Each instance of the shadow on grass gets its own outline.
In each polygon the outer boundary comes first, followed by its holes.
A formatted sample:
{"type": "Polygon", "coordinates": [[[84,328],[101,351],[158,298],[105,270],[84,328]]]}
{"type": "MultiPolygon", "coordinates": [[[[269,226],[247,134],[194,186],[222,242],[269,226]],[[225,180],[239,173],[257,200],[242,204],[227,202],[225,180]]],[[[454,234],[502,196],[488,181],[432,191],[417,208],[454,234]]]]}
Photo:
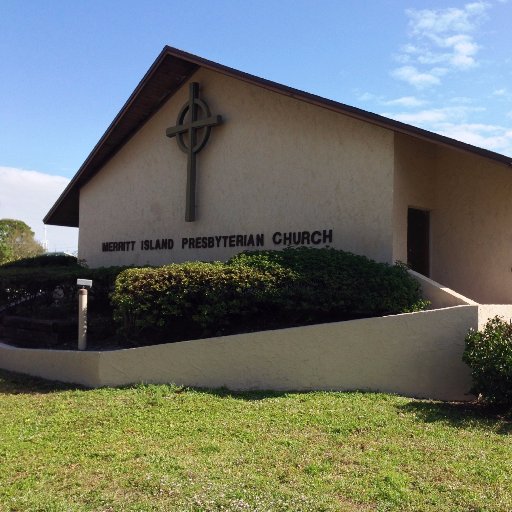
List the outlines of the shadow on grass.
{"type": "Polygon", "coordinates": [[[410,413],[414,413],[418,419],[426,423],[441,423],[448,426],[464,429],[468,428],[473,429],[492,430],[499,434],[508,435],[512,434],[512,406],[491,406],[476,402],[466,403],[418,402],[414,401],[397,407],[403,412],[410,413]]]}
{"type": "MultiPolygon", "coordinates": [[[[81,385],[48,380],[23,374],[0,369],[0,395],[5,394],[43,394],[73,390],[90,391],[95,390],[81,385]]],[[[205,393],[222,398],[228,398],[247,401],[256,401],[265,399],[283,397],[292,394],[296,394],[299,392],[261,391],[255,391],[239,392],[230,390],[226,388],[213,389],[186,387],[178,387],[176,392],[186,392],[187,390],[205,393]]],[[[116,389],[131,389],[141,387],[147,387],[149,388],[161,386],[156,384],[135,384],[119,387],[116,389]]]]}
{"type": "Polygon", "coordinates": [[[47,380],[18,373],[8,371],[0,369],[0,395],[29,394],[43,394],[73,390],[85,390],[85,387],[75,384],[71,384],[47,380]]]}

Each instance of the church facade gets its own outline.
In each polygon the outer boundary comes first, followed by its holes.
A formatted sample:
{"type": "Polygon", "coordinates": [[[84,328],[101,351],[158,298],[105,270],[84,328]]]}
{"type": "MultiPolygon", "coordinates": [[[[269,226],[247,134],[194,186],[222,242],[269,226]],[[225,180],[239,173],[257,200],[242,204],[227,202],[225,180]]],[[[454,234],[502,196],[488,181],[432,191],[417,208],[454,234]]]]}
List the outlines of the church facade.
{"type": "Polygon", "coordinates": [[[390,263],[400,261],[409,263],[413,269],[480,303],[512,303],[512,158],[501,155],[301,91],[297,91],[166,46],[44,220],[48,224],[79,227],[79,257],[92,266],[161,264],[194,260],[224,260],[243,250],[280,249],[287,246],[334,247],[390,263]]]}

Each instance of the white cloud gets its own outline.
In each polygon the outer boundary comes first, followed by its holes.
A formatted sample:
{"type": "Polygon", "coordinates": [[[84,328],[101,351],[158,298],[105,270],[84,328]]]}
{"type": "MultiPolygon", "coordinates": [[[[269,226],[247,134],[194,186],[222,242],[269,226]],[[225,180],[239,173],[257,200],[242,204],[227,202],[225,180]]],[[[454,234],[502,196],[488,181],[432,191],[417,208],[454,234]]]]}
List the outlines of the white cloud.
{"type": "Polygon", "coordinates": [[[384,113],[383,115],[386,117],[392,118],[405,123],[416,125],[421,125],[426,123],[430,123],[441,122],[447,119],[447,114],[441,109],[433,109],[431,110],[423,110],[418,112],[410,113],[409,112],[403,113],[384,113]]]}
{"type": "MultiPolygon", "coordinates": [[[[426,9],[410,9],[405,12],[408,18],[408,39],[402,47],[396,59],[399,63],[391,73],[393,77],[422,91],[419,95],[428,106],[439,104],[440,108],[426,108],[424,104],[415,104],[415,95],[380,102],[387,107],[388,112],[382,115],[413,125],[474,145],[512,156],[512,130],[493,121],[486,124],[474,122],[476,112],[487,112],[489,118],[491,108],[478,107],[476,98],[456,97],[452,93],[459,85],[454,81],[451,87],[441,90],[437,89],[434,96],[433,90],[444,82],[448,77],[477,68],[479,64],[480,41],[483,41],[480,26],[487,18],[489,9],[496,4],[480,0],[466,3],[454,8],[426,9]]],[[[494,83],[494,89],[481,91],[487,98],[506,106],[512,96],[512,92],[498,81],[494,83]]],[[[505,116],[512,119],[512,111],[505,116]]]]}
{"type": "MultiPolygon", "coordinates": [[[[469,114],[486,109],[464,105],[458,105],[434,109],[426,109],[415,112],[384,113],[381,115],[406,123],[418,126],[460,141],[501,153],[512,156],[512,129],[499,125],[467,122],[469,114]]],[[[512,111],[510,115],[512,119],[512,111]]]]}
{"type": "Polygon", "coordinates": [[[417,98],[413,96],[407,96],[399,98],[392,100],[386,101],[385,104],[391,106],[412,107],[416,107],[424,105],[425,101],[417,98]]]}
{"type": "Polygon", "coordinates": [[[472,123],[453,124],[447,123],[438,129],[441,134],[476,146],[485,148],[512,156],[512,130],[506,128],[501,126],[484,124],[472,123]]]}
{"type": "Polygon", "coordinates": [[[492,91],[492,95],[496,98],[501,102],[505,101],[506,102],[512,102],[512,91],[504,87],[492,91]]]}
{"type": "Polygon", "coordinates": [[[465,105],[455,105],[453,106],[438,108],[426,109],[415,112],[384,113],[383,115],[406,123],[415,124],[450,122],[465,122],[469,114],[485,110],[481,107],[473,107],[465,105]]]}
{"type": "Polygon", "coordinates": [[[466,69],[476,65],[476,61],[474,57],[480,47],[467,35],[458,34],[439,41],[438,44],[441,46],[452,50],[453,53],[445,54],[448,60],[455,68],[466,69]]]}
{"type": "Polygon", "coordinates": [[[367,92],[363,92],[358,95],[358,100],[361,101],[366,102],[373,101],[377,99],[377,96],[371,93],[367,92]]]}
{"type": "Polygon", "coordinates": [[[468,70],[478,65],[476,57],[480,47],[474,39],[474,33],[484,17],[486,10],[491,6],[486,2],[479,1],[465,4],[462,8],[430,9],[424,9],[420,10],[408,9],[406,13],[409,19],[409,37],[414,40],[403,46],[400,53],[397,57],[398,62],[406,65],[396,69],[392,72],[393,77],[403,80],[416,87],[434,86],[442,83],[440,78],[448,72],[468,70]]]}
{"type": "Polygon", "coordinates": [[[466,105],[473,104],[475,99],[471,98],[462,96],[457,96],[455,97],[449,98],[448,101],[453,104],[462,105],[466,105]]]}
{"type": "MultiPolygon", "coordinates": [[[[12,218],[22,220],[31,227],[39,241],[44,241],[44,225],[42,220],[69,182],[65,177],[49,175],[41,172],[23,170],[10,167],[0,167],[0,218],[12,218]]],[[[50,251],[76,251],[78,243],[78,229],[53,226],[47,226],[47,237],[50,251]]]]}
{"type": "Polygon", "coordinates": [[[436,10],[426,9],[421,10],[409,9],[406,12],[410,20],[409,27],[412,34],[418,36],[429,36],[433,34],[442,34],[450,32],[469,32],[475,29],[482,16],[489,7],[489,3],[480,1],[466,4],[463,8],[449,8],[436,10]]]}
{"type": "Polygon", "coordinates": [[[414,86],[419,88],[423,88],[440,84],[440,78],[431,73],[420,72],[416,67],[412,66],[402,66],[402,67],[395,69],[392,74],[394,77],[404,81],[414,86]]]}

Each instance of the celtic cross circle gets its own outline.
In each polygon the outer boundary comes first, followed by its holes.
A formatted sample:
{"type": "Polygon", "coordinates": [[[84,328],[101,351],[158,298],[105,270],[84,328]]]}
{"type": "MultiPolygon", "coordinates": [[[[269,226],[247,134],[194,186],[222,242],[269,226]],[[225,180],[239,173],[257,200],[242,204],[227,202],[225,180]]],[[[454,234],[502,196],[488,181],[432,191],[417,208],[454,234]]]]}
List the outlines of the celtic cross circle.
{"type": "Polygon", "coordinates": [[[212,116],[208,106],[204,101],[199,98],[199,85],[196,81],[190,84],[188,101],[181,109],[177,118],[176,126],[167,128],[166,133],[167,137],[176,137],[179,148],[188,155],[187,174],[187,188],[185,221],[190,222],[195,220],[195,201],[196,179],[196,154],[205,146],[209,139],[212,127],[222,123],[222,117],[219,115],[212,116]],[[185,137],[188,136],[188,146],[185,137]],[[198,131],[201,132],[198,138],[198,131]]]}

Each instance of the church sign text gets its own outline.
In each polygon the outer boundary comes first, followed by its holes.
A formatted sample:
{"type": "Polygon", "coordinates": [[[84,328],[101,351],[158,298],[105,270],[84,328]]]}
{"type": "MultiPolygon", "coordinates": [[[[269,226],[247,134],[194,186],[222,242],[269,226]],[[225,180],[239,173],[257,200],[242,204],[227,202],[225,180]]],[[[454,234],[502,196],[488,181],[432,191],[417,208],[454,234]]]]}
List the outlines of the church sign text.
{"type": "MultiPolygon", "coordinates": [[[[189,249],[239,248],[263,248],[265,244],[265,233],[258,233],[254,234],[240,234],[181,237],[178,247],[184,250],[189,249]]],[[[317,245],[331,244],[333,240],[333,230],[328,228],[323,230],[285,232],[275,231],[270,238],[273,245],[279,247],[317,245]]],[[[173,238],[156,238],[158,239],[129,240],[102,242],[101,247],[102,252],[132,252],[137,250],[146,251],[173,250],[176,244],[173,238]]]]}

